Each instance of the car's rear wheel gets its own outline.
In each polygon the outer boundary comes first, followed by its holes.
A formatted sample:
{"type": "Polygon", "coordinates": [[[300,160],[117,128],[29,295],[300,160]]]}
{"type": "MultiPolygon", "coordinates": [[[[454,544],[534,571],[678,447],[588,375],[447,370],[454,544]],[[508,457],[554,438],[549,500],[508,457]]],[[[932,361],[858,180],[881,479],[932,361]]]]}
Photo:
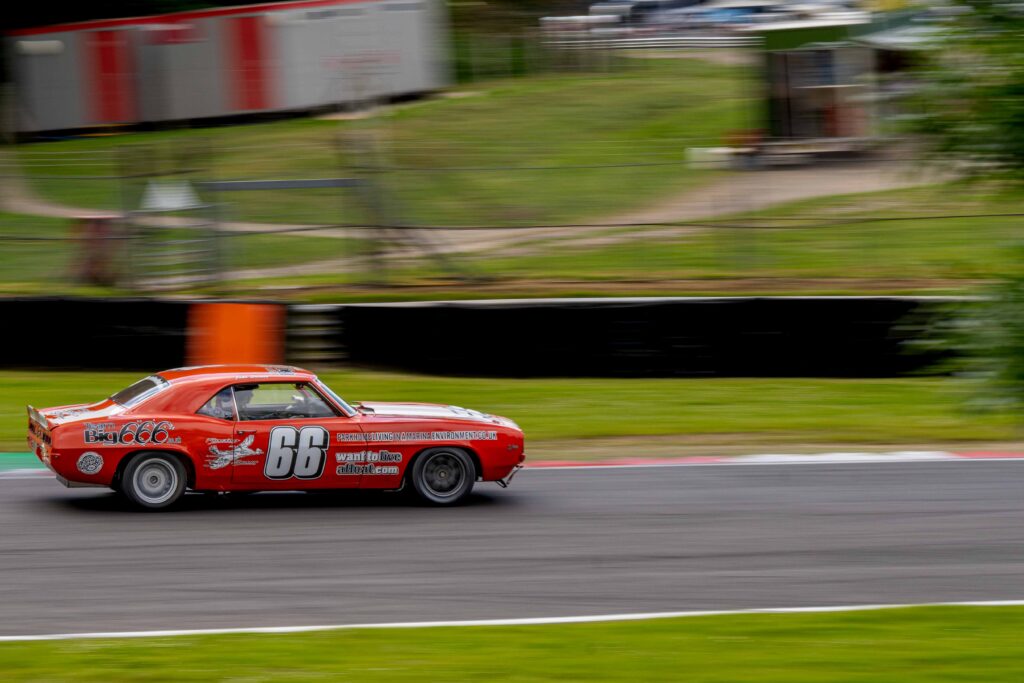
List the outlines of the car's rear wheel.
{"type": "Polygon", "coordinates": [[[455,448],[436,448],[425,452],[415,461],[411,475],[411,482],[416,493],[423,501],[435,505],[452,505],[464,500],[472,490],[476,476],[474,463],[465,451],[455,448]]]}
{"type": "Polygon", "coordinates": [[[132,458],[125,470],[120,485],[122,491],[127,498],[138,505],[150,509],[161,509],[172,505],[179,500],[184,493],[186,485],[186,471],[180,460],[170,455],[162,453],[139,453],[132,458]]]}

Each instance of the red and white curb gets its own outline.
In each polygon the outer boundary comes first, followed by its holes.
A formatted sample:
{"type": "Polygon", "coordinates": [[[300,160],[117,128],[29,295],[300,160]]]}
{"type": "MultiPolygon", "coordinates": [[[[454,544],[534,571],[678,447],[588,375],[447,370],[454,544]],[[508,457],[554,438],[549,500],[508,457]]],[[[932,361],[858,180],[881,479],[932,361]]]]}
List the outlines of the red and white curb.
{"type": "Polygon", "coordinates": [[[933,462],[995,460],[1024,460],[1024,452],[1003,452],[987,451],[965,452],[931,451],[894,451],[890,452],[831,452],[811,454],[788,454],[782,453],[729,456],[695,456],[659,458],[620,458],[595,461],[555,460],[528,462],[527,468],[560,469],[640,468],[645,467],[702,466],[786,465],[869,464],[933,462]]]}
{"type": "MultiPolygon", "coordinates": [[[[1024,460],[1024,452],[977,451],[963,452],[931,451],[894,451],[890,452],[831,452],[811,454],[786,454],[782,453],[721,456],[652,457],[644,458],[617,458],[591,461],[579,460],[553,460],[527,461],[526,468],[530,470],[602,469],[695,466],[736,466],[874,464],[966,461],[1003,461],[1024,460]]],[[[0,470],[0,480],[39,479],[54,478],[53,473],[43,468],[0,470]]]]}

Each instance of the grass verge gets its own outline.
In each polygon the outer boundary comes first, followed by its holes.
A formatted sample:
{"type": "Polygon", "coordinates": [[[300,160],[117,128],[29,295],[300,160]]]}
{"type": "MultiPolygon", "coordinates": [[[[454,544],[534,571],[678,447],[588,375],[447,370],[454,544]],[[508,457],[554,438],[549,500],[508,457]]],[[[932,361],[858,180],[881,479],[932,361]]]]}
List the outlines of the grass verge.
{"type": "MultiPolygon", "coordinates": [[[[135,268],[145,274],[149,267],[128,260],[130,249],[144,249],[137,241],[133,248],[121,233],[113,233],[109,242],[101,249],[87,249],[85,244],[77,240],[79,236],[76,220],[69,218],[43,217],[0,212],[0,293],[38,295],[40,290],[90,294],[90,286],[78,284],[87,258],[97,258],[98,250],[114,254],[112,261],[115,269],[135,268]]],[[[363,247],[359,237],[320,237],[315,234],[301,235],[225,232],[223,266],[228,269],[294,266],[311,262],[352,257],[363,247]]],[[[181,240],[178,258],[187,260],[191,245],[186,241],[194,238],[194,232],[182,229],[159,229],[159,238],[181,240]]],[[[99,293],[112,293],[117,290],[110,288],[94,288],[99,293]]]]}
{"type": "Polygon", "coordinates": [[[750,278],[832,280],[840,285],[844,280],[914,282],[925,288],[936,282],[962,281],[967,285],[1005,272],[1015,254],[1007,248],[1024,238],[1020,215],[981,215],[1020,213],[1021,192],[997,192],[983,186],[952,183],[929,187],[833,197],[792,203],[753,213],[718,219],[703,228],[610,231],[603,237],[609,246],[589,246],[585,238],[576,246],[571,238],[539,245],[530,255],[511,258],[496,253],[492,259],[478,259],[475,264],[480,273],[505,277],[600,281],[692,279],[718,280],[750,278]]]}
{"type": "MultiPolygon", "coordinates": [[[[391,292],[377,290],[360,296],[397,299],[537,296],[574,292],[597,296],[640,292],[679,295],[799,293],[809,294],[860,293],[960,293],[976,291],[1015,265],[1015,247],[1024,239],[1019,212],[1021,192],[959,182],[911,189],[830,197],[790,203],[764,210],[718,218],[698,226],[613,228],[572,232],[453,258],[482,280],[479,286],[459,288],[425,262],[395,269],[390,274],[391,292]]],[[[296,276],[256,278],[234,284],[243,288],[303,287],[305,298],[326,299],[352,296],[352,278],[337,273],[312,272],[296,276]]]]}
{"type": "Polygon", "coordinates": [[[0,644],[0,663],[6,681],[206,681],[211,680],[262,681],[357,680],[361,681],[464,680],[513,681],[658,681],[790,683],[813,682],[1024,681],[1024,608],[943,607],[819,614],[745,615],[548,626],[439,628],[408,630],[345,630],[289,635],[233,635],[122,640],[89,640],[0,644]]]}
{"type": "Polygon", "coordinates": [[[73,279],[76,263],[71,221],[63,219],[31,216],[0,212],[0,287],[6,290],[10,284],[27,292],[38,291],[39,286],[44,284],[65,286],[73,279]]]}
{"type": "MultiPolygon", "coordinates": [[[[342,396],[352,400],[415,401],[450,403],[505,415],[519,422],[531,442],[630,437],[674,436],[684,438],[691,445],[745,442],[752,444],[916,444],[1013,440],[1017,436],[1011,415],[969,414],[962,409],[962,386],[944,378],[841,380],[797,379],[510,379],[454,378],[352,370],[323,372],[319,375],[342,396]]],[[[25,404],[41,407],[93,401],[112,394],[144,373],[53,372],[4,371],[0,373],[0,451],[24,451],[25,404]]]]}

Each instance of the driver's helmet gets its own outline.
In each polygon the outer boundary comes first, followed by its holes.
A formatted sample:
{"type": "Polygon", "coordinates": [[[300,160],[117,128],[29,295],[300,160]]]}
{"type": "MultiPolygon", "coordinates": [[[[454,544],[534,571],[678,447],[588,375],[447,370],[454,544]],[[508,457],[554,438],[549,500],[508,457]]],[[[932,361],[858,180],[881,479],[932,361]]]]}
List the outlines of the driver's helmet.
{"type": "Polygon", "coordinates": [[[234,406],[231,387],[219,391],[213,400],[213,409],[219,416],[230,419],[234,414],[234,406]]]}

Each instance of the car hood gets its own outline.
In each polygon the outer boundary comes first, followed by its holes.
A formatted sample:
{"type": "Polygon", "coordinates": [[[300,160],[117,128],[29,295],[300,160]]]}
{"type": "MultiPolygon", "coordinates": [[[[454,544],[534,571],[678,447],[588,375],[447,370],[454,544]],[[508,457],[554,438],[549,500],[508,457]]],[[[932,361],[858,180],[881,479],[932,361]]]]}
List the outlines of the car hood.
{"type": "Polygon", "coordinates": [[[449,405],[418,403],[362,402],[355,405],[362,412],[376,416],[428,419],[453,419],[505,426],[519,429],[516,424],[506,418],[456,406],[449,405]]]}

